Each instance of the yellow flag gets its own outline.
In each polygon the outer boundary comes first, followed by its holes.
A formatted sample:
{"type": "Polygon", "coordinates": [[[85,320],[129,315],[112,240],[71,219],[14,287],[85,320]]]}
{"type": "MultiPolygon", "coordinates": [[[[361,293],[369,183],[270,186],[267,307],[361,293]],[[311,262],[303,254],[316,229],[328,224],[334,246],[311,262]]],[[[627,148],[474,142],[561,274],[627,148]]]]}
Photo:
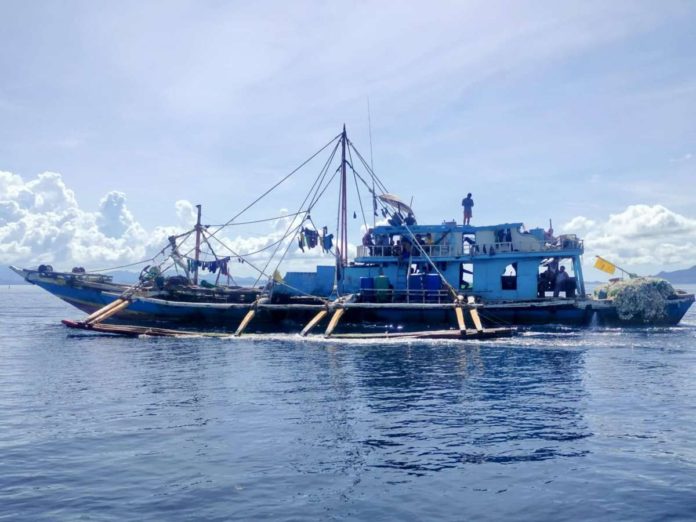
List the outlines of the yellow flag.
{"type": "Polygon", "coordinates": [[[598,256],[595,263],[594,267],[602,271],[606,272],[610,274],[615,274],[616,266],[608,261],[598,256]]]}
{"type": "Polygon", "coordinates": [[[273,274],[273,280],[278,283],[284,283],[284,281],[279,271],[276,269],[273,274]]]}

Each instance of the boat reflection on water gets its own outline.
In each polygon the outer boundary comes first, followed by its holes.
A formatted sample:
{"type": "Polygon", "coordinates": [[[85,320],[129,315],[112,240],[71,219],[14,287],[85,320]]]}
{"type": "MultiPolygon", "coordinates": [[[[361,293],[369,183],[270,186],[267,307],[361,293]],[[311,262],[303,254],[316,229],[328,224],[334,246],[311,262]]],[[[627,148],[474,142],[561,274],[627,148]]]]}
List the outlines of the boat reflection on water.
{"type": "Polygon", "coordinates": [[[404,345],[397,342],[363,349],[353,346],[348,350],[336,344],[326,344],[326,360],[309,379],[328,394],[322,405],[312,404],[304,408],[303,424],[316,426],[316,440],[331,441],[336,455],[343,452],[344,466],[391,468],[416,475],[474,464],[528,462],[585,455],[588,451],[583,440],[592,435],[578,407],[585,395],[582,379],[584,353],[578,350],[546,350],[485,343],[464,346],[453,343],[416,343],[404,345]]]}

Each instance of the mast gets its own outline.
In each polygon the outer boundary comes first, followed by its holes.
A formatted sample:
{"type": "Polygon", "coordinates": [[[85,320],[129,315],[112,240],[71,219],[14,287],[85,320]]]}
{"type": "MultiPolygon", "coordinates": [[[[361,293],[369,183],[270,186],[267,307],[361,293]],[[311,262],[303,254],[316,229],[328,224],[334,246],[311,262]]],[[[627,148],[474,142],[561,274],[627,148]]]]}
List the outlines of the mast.
{"type": "Polygon", "coordinates": [[[370,145],[370,172],[372,180],[372,199],[373,207],[372,211],[373,223],[373,228],[377,227],[376,226],[376,216],[377,206],[375,190],[374,169],[372,136],[371,125],[370,102],[368,96],[367,100],[368,122],[369,137],[370,145]]]}
{"type": "Polygon", "coordinates": [[[346,146],[347,138],[346,129],[344,123],[341,141],[341,148],[342,152],[341,161],[341,199],[340,224],[341,228],[340,233],[340,249],[341,247],[340,258],[341,266],[344,267],[347,265],[347,248],[348,244],[347,231],[347,186],[346,163],[346,146]]]}
{"type": "Polygon", "coordinates": [[[201,233],[201,204],[196,205],[197,211],[197,220],[195,228],[196,233],[195,250],[195,264],[193,276],[193,284],[196,285],[198,284],[198,268],[200,255],[201,233]]]}

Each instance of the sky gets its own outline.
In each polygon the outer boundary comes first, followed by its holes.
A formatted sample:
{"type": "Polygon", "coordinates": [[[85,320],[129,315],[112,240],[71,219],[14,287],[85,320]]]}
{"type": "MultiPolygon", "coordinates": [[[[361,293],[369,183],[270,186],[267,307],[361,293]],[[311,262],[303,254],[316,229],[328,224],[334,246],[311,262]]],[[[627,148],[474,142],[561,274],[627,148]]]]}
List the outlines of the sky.
{"type": "MultiPolygon", "coordinates": [[[[471,191],[476,203],[472,225],[522,221],[529,227],[553,225],[557,232],[576,233],[585,239],[587,277],[603,278],[589,268],[597,254],[644,275],[696,265],[696,3],[679,1],[485,2],[186,2],[96,2],[80,1],[30,2],[0,1],[0,255],[1,264],[109,267],[143,260],[164,246],[167,236],[192,225],[195,203],[204,205],[204,223],[224,222],[340,132],[342,125],[391,191],[412,202],[420,224],[461,218],[461,199],[471,191]]],[[[294,178],[250,214],[254,218],[279,215],[300,205],[318,167],[294,178]]],[[[239,253],[269,245],[281,238],[287,219],[224,233],[239,253]]],[[[291,249],[288,257],[309,266],[322,258],[291,249]]],[[[335,211],[327,210],[315,220],[335,226],[335,211]]],[[[351,243],[360,242],[360,219],[351,225],[351,243]]]]}

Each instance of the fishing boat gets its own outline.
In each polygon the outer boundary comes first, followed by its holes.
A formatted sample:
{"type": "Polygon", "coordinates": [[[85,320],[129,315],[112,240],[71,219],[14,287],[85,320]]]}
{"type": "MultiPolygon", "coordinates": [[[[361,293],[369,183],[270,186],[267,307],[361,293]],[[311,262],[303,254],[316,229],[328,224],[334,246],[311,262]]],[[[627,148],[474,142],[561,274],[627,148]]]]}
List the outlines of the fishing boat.
{"type": "MultiPolygon", "coordinates": [[[[110,276],[77,269],[65,273],[44,265],[36,269],[12,268],[16,273],[90,315],[83,321],[66,321],[67,326],[96,328],[100,324],[118,321],[151,328],[162,323],[182,323],[200,328],[219,327],[241,334],[253,320],[254,327],[275,330],[302,329],[303,335],[327,320],[326,335],[344,330],[343,335],[356,335],[360,332],[393,332],[431,331],[433,335],[486,335],[507,334],[509,325],[555,323],[587,326],[597,314],[605,322],[631,322],[610,296],[599,298],[587,295],[582,270],[583,240],[571,234],[554,236],[552,229],[534,228],[527,230],[521,222],[473,227],[446,220],[438,224],[418,224],[415,209],[389,190],[349,139],[344,127],[341,133],[224,224],[216,226],[203,225],[200,205],[195,227],[172,238],[142,271],[136,285],[116,284],[110,276]],[[326,157],[297,212],[283,217],[287,226],[280,239],[265,248],[263,262],[254,261],[259,252],[239,252],[220,238],[220,233],[239,223],[243,216],[323,152],[326,157]],[[334,229],[314,225],[320,203],[330,187],[338,185],[337,223],[334,229]],[[317,265],[312,271],[284,270],[288,254],[307,250],[321,253],[330,263],[317,265]],[[358,222],[363,243],[353,249],[349,242],[350,221],[348,208],[349,180],[353,182],[362,220],[358,222]],[[256,284],[244,286],[229,283],[234,258],[257,272],[256,284]],[[202,267],[218,275],[213,285],[198,279],[202,267]],[[559,286],[559,271],[567,274],[559,286]],[[371,204],[363,206],[363,195],[371,204]]],[[[638,321],[647,324],[677,324],[694,301],[693,294],[675,293],[664,297],[661,310],[638,321]]]]}

